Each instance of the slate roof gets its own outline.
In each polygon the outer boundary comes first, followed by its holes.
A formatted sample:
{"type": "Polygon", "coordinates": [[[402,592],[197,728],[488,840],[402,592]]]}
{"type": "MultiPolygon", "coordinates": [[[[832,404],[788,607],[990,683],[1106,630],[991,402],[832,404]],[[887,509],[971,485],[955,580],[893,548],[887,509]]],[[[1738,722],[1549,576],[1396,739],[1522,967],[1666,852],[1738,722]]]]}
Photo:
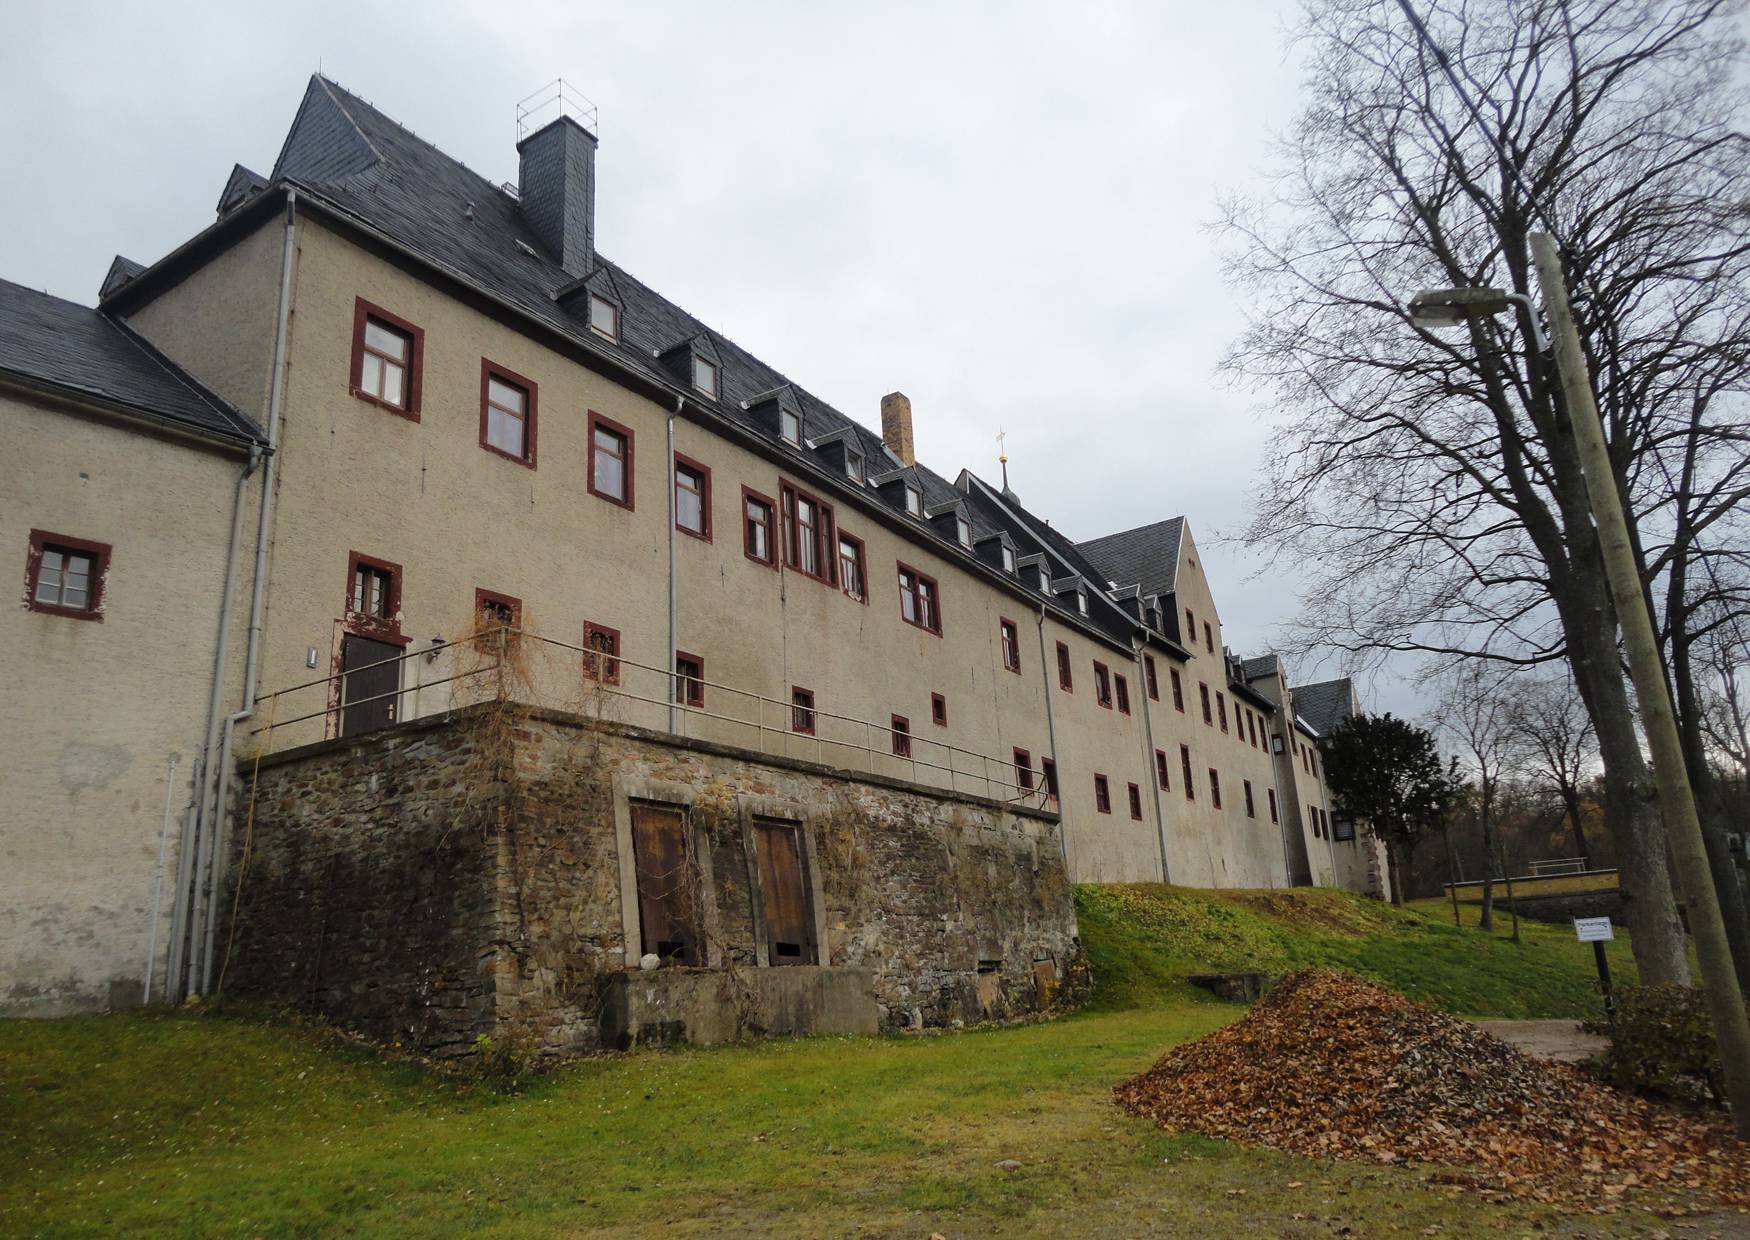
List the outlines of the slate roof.
{"type": "Polygon", "coordinates": [[[97,310],[0,279],[0,378],[6,375],[243,443],[262,442],[262,435],[249,419],[204,387],[126,327],[97,310]]]}
{"type": "Polygon", "coordinates": [[[1295,713],[1322,736],[1328,733],[1352,714],[1353,687],[1351,678],[1346,677],[1297,687],[1291,686],[1290,691],[1295,713]]]}
{"type": "Polygon", "coordinates": [[[1245,680],[1250,681],[1277,673],[1280,668],[1279,658],[1274,654],[1267,654],[1243,659],[1241,663],[1241,675],[1245,680]]]}
{"type": "Polygon", "coordinates": [[[1185,518],[1180,516],[1089,540],[1080,544],[1080,549],[1107,579],[1122,585],[1137,584],[1145,594],[1170,594],[1174,592],[1185,518]]]}

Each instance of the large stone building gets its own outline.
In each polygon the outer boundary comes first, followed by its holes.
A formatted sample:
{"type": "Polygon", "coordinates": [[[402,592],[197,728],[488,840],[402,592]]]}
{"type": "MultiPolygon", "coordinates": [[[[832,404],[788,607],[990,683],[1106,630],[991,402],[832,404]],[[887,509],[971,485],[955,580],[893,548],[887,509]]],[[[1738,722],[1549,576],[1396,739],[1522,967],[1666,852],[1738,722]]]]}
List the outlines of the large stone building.
{"type": "MultiPolygon", "coordinates": [[[[570,786],[594,814],[561,850],[588,888],[588,960],[503,956],[505,893],[530,877],[502,852],[451,858],[448,882],[486,882],[425,927],[452,1019],[428,1040],[442,1043],[565,988],[555,975],[671,956],[702,970],[806,961],[822,1004],[860,968],[886,1022],[942,1020],[1028,1004],[1063,980],[1074,938],[1064,880],[1265,887],[1318,881],[1384,894],[1372,838],[1328,814],[1307,694],[1333,722],[1325,686],[1291,692],[1276,661],[1234,658],[1187,522],[1178,519],[1076,544],[1000,484],[933,472],[916,458],[911,403],[895,392],[863,423],[831,407],[601,256],[595,246],[596,137],[568,115],[522,137],[518,186],[490,183],[326,78],[314,77],[268,176],[233,168],[210,227],[149,267],[117,258],[95,313],[15,290],[0,307],[5,538],[28,563],[14,639],[34,652],[0,722],[0,742],[30,773],[0,828],[14,925],[0,999],[10,1011],[48,1011],[130,997],[149,966],[175,990],[211,988],[230,948],[239,984],[267,990],[321,954],[332,976],[299,981],[302,996],[344,1008],[341,955],[363,972],[425,967],[390,949],[365,900],[385,884],[424,882],[414,838],[445,815],[472,820],[482,805],[429,799],[505,700],[536,710],[494,758],[492,821],[550,835],[571,810],[540,789],[570,786]],[[142,360],[95,391],[51,348],[53,312],[142,360]],[[84,607],[38,606],[43,548],[103,547],[84,607]],[[872,850],[884,874],[866,874],[828,839],[844,815],[909,837],[910,851],[872,850]],[[641,867],[665,847],[688,859],[689,895],[666,908],[641,867]],[[151,398],[168,380],[210,416],[192,439],[174,417],[151,398]],[[930,885],[976,852],[985,879],[930,885]],[[463,984],[456,962],[498,952],[463,984]]],[[[611,1041],[602,1022],[546,1007],[537,1022],[548,1045],[611,1041]]],[[[549,866],[540,879],[549,904],[574,899],[549,866]]],[[[660,1022],[662,1002],[641,1016],[622,994],[621,1023],[660,1022]]],[[[386,1029],[405,1011],[342,1012],[386,1029]]]]}

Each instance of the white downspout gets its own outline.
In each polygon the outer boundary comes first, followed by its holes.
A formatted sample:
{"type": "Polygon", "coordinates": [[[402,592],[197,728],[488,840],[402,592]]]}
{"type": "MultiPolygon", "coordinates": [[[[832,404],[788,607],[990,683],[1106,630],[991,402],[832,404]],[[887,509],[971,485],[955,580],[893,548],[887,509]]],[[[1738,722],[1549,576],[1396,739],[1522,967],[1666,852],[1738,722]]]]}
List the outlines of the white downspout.
{"type": "Polygon", "coordinates": [[[1067,834],[1064,821],[1064,810],[1066,802],[1061,790],[1063,780],[1056,747],[1052,703],[1052,665],[1047,659],[1044,632],[1045,611],[1043,605],[1039,605],[1036,616],[1048,736],[1053,772],[1058,784],[1060,851],[1067,878],[1069,871],[1069,864],[1067,852],[1067,834]]]}
{"type": "Polygon", "coordinates": [[[172,904],[172,920],[164,992],[173,1001],[186,992],[189,979],[189,928],[198,898],[197,872],[195,864],[213,772],[213,752],[217,744],[225,665],[227,661],[236,563],[241,537],[243,495],[247,482],[263,458],[259,447],[254,447],[237,480],[225,564],[205,738],[191,776],[194,794],[190,810],[184,816],[179,839],[177,875],[172,904]]]}
{"type": "Polygon", "coordinates": [[[667,535],[667,615],[669,675],[666,694],[667,702],[668,732],[677,735],[678,714],[677,703],[679,681],[675,674],[677,641],[676,564],[676,527],[677,523],[675,457],[675,420],[684,405],[684,396],[676,395],[674,407],[666,417],[667,473],[666,483],[668,524],[667,535]]]}
{"type": "Polygon", "coordinates": [[[210,990],[217,919],[215,913],[220,896],[226,860],[223,848],[218,846],[226,823],[234,725],[252,716],[258,676],[270,529],[276,494],[280,418],[283,406],[296,246],[296,192],[288,188],[267,432],[268,443],[258,524],[243,691],[239,710],[225,717],[213,817],[206,832],[203,856],[211,875],[206,891],[204,929],[200,967],[200,993],[210,990]]]}
{"type": "Polygon", "coordinates": [[[1145,768],[1148,774],[1148,784],[1152,787],[1161,867],[1161,883],[1170,883],[1164,827],[1164,813],[1152,731],[1152,718],[1149,704],[1151,700],[1147,671],[1143,661],[1142,643],[1132,634],[1133,658],[1145,727],[1144,739],[1146,754],[1145,768]]]}

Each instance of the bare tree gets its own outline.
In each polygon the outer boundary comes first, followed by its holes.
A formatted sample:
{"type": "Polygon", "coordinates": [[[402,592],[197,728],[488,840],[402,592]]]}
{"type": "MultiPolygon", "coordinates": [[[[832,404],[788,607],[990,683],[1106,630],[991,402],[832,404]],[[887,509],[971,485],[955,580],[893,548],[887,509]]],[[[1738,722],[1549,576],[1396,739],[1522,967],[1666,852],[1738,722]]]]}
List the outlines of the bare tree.
{"type": "MultiPolygon", "coordinates": [[[[1317,572],[1300,617],[1309,642],[1366,657],[1408,651],[1534,667],[1566,658],[1596,733],[1605,775],[1604,816],[1620,864],[1639,973],[1648,982],[1689,980],[1657,806],[1634,726],[1612,609],[1574,442],[1550,363],[1486,320],[1455,340],[1411,320],[1403,299],[1418,287],[1494,285],[1525,294],[1531,286],[1527,233],[1545,227],[1560,237],[1579,292],[1575,304],[1615,464],[1650,578],[1728,544],[1744,493],[1742,396],[1750,384],[1750,250],[1745,234],[1750,165],[1736,122],[1744,100],[1732,81],[1741,59],[1730,0],[1436,0],[1416,6],[1480,109],[1479,124],[1397,7],[1382,0],[1309,0],[1304,33],[1310,64],[1306,107],[1284,146],[1285,163],[1273,201],[1229,205],[1224,223],[1238,246],[1229,270],[1260,308],[1228,364],[1272,392],[1282,418],[1251,537],[1317,572]],[[1689,535],[1678,538],[1678,493],[1688,485],[1689,535]]],[[[1533,326],[1520,310],[1518,340],[1533,326]]]]}
{"type": "Polygon", "coordinates": [[[1588,869],[1593,868],[1593,859],[1586,839],[1583,815],[1583,787],[1596,762],[1596,741],[1592,723],[1569,677],[1521,675],[1515,677],[1507,687],[1507,719],[1513,738],[1516,763],[1521,773],[1546,785],[1557,796],[1579,855],[1588,869]]]}
{"type": "MultiPolygon", "coordinates": [[[[1455,744],[1460,771],[1474,782],[1473,794],[1468,800],[1482,841],[1485,860],[1480,926],[1485,931],[1493,928],[1493,885],[1499,850],[1494,812],[1503,777],[1513,763],[1515,735],[1500,668],[1475,660],[1455,665],[1446,673],[1433,724],[1455,744]]],[[[1516,916],[1513,937],[1518,938],[1516,916]]]]}

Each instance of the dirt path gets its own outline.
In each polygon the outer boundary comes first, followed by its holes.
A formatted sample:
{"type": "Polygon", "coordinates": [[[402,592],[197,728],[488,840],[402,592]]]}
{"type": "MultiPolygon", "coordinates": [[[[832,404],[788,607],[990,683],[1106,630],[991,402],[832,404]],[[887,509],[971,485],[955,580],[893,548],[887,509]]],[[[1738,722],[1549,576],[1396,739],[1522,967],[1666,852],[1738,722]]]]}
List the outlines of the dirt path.
{"type": "Polygon", "coordinates": [[[1533,1056],[1561,1062],[1575,1062],[1589,1058],[1605,1049],[1609,1041],[1603,1036],[1584,1032],[1576,1022],[1569,1020],[1498,1020],[1475,1022],[1486,1032],[1533,1056]]]}

